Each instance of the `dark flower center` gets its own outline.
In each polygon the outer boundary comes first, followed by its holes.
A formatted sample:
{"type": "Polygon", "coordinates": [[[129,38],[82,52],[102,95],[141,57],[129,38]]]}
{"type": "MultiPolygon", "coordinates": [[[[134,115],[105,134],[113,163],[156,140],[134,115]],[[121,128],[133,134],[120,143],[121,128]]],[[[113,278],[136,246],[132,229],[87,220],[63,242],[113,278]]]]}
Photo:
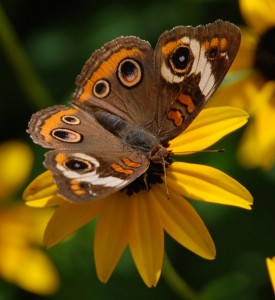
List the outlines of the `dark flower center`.
{"type": "MultiPolygon", "coordinates": [[[[157,184],[161,184],[164,182],[163,175],[164,177],[164,172],[163,165],[159,163],[155,163],[151,161],[149,167],[146,172],[146,173],[137,178],[136,180],[131,183],[126,187],[121,190],[126,192],[128,195],[132,195],[133,193],[137,193],[142,190],[149,190],[153,187],[151,186],[157,184]]],[[[172,153],[165,158],[166,165],[166,169],[172,162],[172,153]]]]}
{"type": "Polygon", "coordinates": [[[258,44],[256,48],[254,62],[254,67],[268,80],[275,80],[275,27],[272,27],[266,31],[260,38],[258,44]]]}

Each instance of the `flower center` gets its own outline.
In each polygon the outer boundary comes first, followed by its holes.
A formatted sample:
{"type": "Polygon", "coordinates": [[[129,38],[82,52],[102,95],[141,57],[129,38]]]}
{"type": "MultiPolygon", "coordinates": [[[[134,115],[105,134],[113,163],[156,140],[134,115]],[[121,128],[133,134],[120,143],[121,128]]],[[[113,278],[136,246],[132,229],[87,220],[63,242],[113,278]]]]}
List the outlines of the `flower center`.
{"type": "MultiPolygon", "coordinates": [[[[155,163],[151,161],[149,167],[146,172],[141,176],[139,177],[127,186],[120,191],[126,191],[126,192],[129,196],[142,190],[150,190],[154,184],[161,184],[164,182],[164,178],[163,180],[164,173],[163,164],[157,163],[155,163]]],[[[168,153],[170,154],[165,158],[166,168],[172,163],[172,153],[168,153]]]]}
{"type": "Polygon", "coordinates": [[[275,27],[272,27],[266,31],[260,38],[260,39],[256,48],[254,62],[254,67],[268,80],[275,80],[275,27]]]}

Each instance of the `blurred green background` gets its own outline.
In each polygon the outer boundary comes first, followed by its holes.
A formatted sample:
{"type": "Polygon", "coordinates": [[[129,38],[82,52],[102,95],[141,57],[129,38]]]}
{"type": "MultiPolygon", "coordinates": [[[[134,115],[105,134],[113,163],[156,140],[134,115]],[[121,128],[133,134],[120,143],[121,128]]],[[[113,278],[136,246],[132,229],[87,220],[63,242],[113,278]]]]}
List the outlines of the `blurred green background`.
{"type": "MultiPolygon", "coordinates": [[[[177,25],[196,25],[211,22],[219,18],[231,21],[239,25],[243,24],[237,1],[207,0],[184,0],[98,1],[85,0],[67,1],[1,0],[1,4],[11,23],[37,76],[49,94],[44,101],[38,91],[36,104],[22,88],[3,50],[0,49],[1,108],[0,113],[1,142],[15,138],[21,139],[31,146],[35,155],[35,163],[29,182],[44,170],[42,165],[44,149],[32,143],[26,132],[27,124],[32,113],[51,104],[66,103],[74,90],[74,79],[91,53],[108,41],[122,35],[136,35],[155,44],[159,35],[165,30],[177,25]]],[[[265,263],[265,257],[275,255],[274,217],[275,207],[275,169],[265,173],[259,170],[245,170],[237,163],[235,155],[237,143],[242,129],[219,142],[214,148],[225,148],[226,152],[217,154],[211,153],[193,155],[191,160],[212,165],[231,175],[240,182],[252,193],[255,203],[252,211],[203,203],[192,202],[205,222],[215,242],[217,249],[217,258],[213,261],[207,261],[186,250],[166,236],[166,250],[178,273],[196,290],[208,290],[211,299],[274,299],[273,293],[265,263]]],[[[156,288],[147,288],[141,280],[128,250],[124,255],[108,283],[103,285],[96,277],[92,251],[93,223],[82,229],[70,239],[48,250],[44,250],[51,257],[61,277],[61,287],[56,294],[46,297],[33,294],[0,279],[0,300],[13,299],[125,299],[181,299],[171,289],[162,277],[156,288]]],[[[24,186],[17,197],[19,199],[24,186]]]]}

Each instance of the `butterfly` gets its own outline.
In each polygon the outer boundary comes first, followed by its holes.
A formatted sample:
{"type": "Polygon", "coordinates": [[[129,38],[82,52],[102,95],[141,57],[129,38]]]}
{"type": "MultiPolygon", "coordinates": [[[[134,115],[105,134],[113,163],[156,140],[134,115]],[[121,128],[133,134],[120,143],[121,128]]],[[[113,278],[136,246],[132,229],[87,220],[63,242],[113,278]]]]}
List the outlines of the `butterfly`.
{"type": "Polygon", "coordinates": [[[58,193],[66,199],[75,203],[97,200],[126,187],[146,173],[151,166],[157,169],[165,168],[172,156],[167,147],[170,141],[184,131],[202,110],[222,81],[233,61],[239,48],[241,38],[239,28],[227,21],[218,20],[213,23],[203,26],[178,26],[161,34],[153,51],[150,43],[133,36],[121,37],[114,39],[92,54],[76,79],[76,90],[72,97],[72,107],[57,105],[39,111],[31,117],[28,130],[34,142],[46,148],[55,149],[46,153],[44,164],[51,171],[58,188],[58,193]]]}

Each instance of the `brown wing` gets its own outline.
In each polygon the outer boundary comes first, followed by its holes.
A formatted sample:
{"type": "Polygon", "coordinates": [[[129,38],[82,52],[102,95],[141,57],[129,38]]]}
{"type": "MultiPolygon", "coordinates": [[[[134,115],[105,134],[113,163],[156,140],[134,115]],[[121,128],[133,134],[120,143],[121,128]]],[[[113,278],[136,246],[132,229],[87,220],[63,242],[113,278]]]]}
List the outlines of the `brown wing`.
{"type": "Polygon", "coordinates": [[[29,124],[29,132],[33,140],[44,147],[48,148],[57,149],[46,153],[45,166],[50,169],[57,184],[59,193],[68,200],[74,202],[81,202],[99,199],[109,194],[113,193],[127,185],[145,172],[149,164],[148,160],[145,156],[126,145],[123,145],[121,140],[106,130],[90,115],[83,111],[58,105],[40,111],[33,115],[29,124]]]}
{"type": "Polygon", "coordinates": [[[156,47],[155,54],[156,74],[158,74],[157,82],[158,90],[158,115],[157,120],[159,131],[158,135],[162,142],[166,142],[179,134],[187,127],[203,108],[209,100],[222,81],[233,61],[239,48],[241,38],[239,29],[234,25],[228,22],[219,20],[205,26],[192,27],[188,26],[179,26],[162,34],[160,37],[156,47]]]}
{"type": "Polygon", "coordinates": [[[76,90],[73,96],[73,104],[83,109],[93,113],[98,110],[103,110],[120,117],[124,120],[133,124],[143,125],[148,128],[154,124],[157,112],[157,105],[154,68],[153,64],[154,60],[153,51],[149,43],[136,37],[120,37],[106,44],[101,48],[93,53],[84,66],[81,73],[76,80],[76,90]]]}

